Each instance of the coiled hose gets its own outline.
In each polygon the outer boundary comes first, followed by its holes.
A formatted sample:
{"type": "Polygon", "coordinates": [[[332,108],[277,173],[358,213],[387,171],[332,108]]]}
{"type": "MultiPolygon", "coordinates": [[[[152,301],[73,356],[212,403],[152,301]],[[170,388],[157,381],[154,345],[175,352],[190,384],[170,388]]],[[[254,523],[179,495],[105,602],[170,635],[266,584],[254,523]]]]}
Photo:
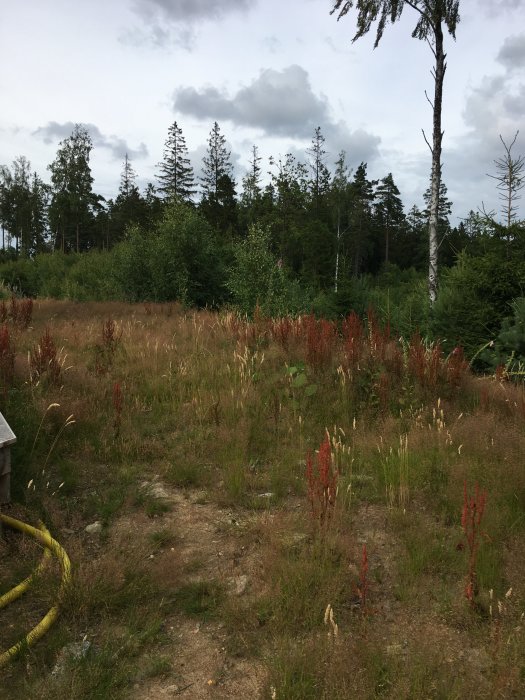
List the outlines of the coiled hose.
{"type": "Polygon", "coordinates": [[[0,597],[0,609],[21,596],[30,586],[34,579],[43,569],[51,553],[56,556],[60,564],[62,572],[61,581],[57,602],[34,628],[21,640],[6,651],[0,654],[0,668],[13,659],[24,649],[32,645],[44,635],[55,621],[58,615],[59,605],[71,581],[71,565],[68,555],[58,542],[52,538],[48,530],[41,524],[39,529],[6,515],[0,513],[0,521],[6,525],[29,535],[42,544],[45,549],[43,557],[40,563],[33,573],[23,581],[5,594],[0,597]]]}

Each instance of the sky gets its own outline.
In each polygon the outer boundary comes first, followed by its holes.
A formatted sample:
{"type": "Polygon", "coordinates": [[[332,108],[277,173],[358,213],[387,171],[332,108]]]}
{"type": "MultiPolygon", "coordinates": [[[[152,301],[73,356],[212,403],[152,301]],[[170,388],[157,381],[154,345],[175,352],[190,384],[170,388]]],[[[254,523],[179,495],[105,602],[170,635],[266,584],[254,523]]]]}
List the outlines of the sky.
{"type": "MultiPolygon", "coordinates": [[[[331,14],[332,0],[77,0],[0,0],[0,41],[4,59],[0,77],[0,164],[8,165],[22,154],[46,182],[60,142],[69,136],[77,122],[87,127],[94,143],[91,164],[95,191],[107,198],[117,195],[124,157],[127,152],[142,187],[155,180],[169,127],[175,120],[182,129],[198,176],[213,121],[217,121],[229,147],[238,185],[249,164],[253,144],[258,147],[265,176],[271,167],[267,159],[291,152],[304,162],[317,125],[326,139],[327,165],[332,168],[343,148],[353,171],[364,160],[370,178],[379,179],[392,172],[407,211],[413,204],[422,207],[430,172],[430,154],[421,130],[431,139],[432,110],[424,94],[433,95],[433,56],[427,43],[410,37],[418,16],[407,6],[399,23],[387,27],[378,49],[373,49],[375,30],[352,44],[356,23],[355,8],[339,21],[331,14]]],[[[462,0],[455,41],[446,34],[447,67],[443,105],[443,179],[454,204],[451,225],[457,225],[472,209],[501,210],[495,181],[487,175],[496,173],[494,161],[505,153],[499,135],[509,144],[519,128],[520,132],[512,153],[516,157],[525,153],[525,0],[462,0]]],[[[518,214],[525,216],[523,203],[518,214]]]]}

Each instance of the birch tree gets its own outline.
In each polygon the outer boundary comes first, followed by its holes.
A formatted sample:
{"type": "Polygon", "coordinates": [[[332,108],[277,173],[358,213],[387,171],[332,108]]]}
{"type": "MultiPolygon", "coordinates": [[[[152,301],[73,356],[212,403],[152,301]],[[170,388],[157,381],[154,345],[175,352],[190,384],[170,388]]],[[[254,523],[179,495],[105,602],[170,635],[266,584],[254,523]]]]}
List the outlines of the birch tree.
{"type": "Polygon", "coordinates": [[[456,27],[460,19],[459,12],[459,0],[354,0],[336,0],[331,13],[338,12],[338,19],[344,17],[355,5],[358,13],[357,20],[357,32],[351,41],[355,42],[369,31],[373,23],[377,22],[377,28],[374,49],[378,46],[388,22],[392,24],[399,20],[405,7],[410,8],[419,16],[411,37],[426,41],[432,52],[435,61],[432,73],[434,81],[434,99],[427,98],[433,110],[433,124],[432,143],[424,136],[432,154],[431,179],[431,197],[429,227],[429,260],[428,287],[430,303],[434,304],[437,294],[438,252],[438,212],[441,175],[441,157],[443,133],[441,124],[443,85],[447,65],[444,49],[444,33],[445,29],[455,39],[456,27]]]}

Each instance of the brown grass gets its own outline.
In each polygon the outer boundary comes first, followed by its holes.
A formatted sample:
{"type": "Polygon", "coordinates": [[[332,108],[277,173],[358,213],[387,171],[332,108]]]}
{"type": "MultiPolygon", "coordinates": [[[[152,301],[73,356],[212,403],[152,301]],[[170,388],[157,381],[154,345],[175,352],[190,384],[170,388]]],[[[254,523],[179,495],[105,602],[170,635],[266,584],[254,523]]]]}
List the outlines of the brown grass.
{"type": "MultiPolygon", "coordinates": [[[[368,326],[351,316],[338,334],[334,325],[305,319],[270,321],[259,316],[249,323],[233,314],[187,311],[176,305],[80,304],[37,300],[30,328],[16,328],[15,377],[6,395],[4,413],[20,439],[13,456],[14,480],[27,505],[22,517],[33,522],[41,516],[72,556],[75,583],[56,626],[24,659],[3,670],[8,699],[27,697],[85,698],[154,697],[168,691],[196,697],[242,698],[252,674],[252,697],[298,698],[521,697],[525,675],[525,658],[521,630],[525,599],[525,558],[521,542],[525,529],[524,390],[493,378],[470,377],[459,354],[446,360],[437,346],[425,347],[419,338],[403,348],[370,316],[368,326]],[[463,596],[469,556],[460,546],[464,481],[488,491],[476,565],[477,597],[471,607],[463,596]],[[319,448],[327,432],[336,482],[330,482],[330,528],[312,528],[305,457],[319,448]],[[59,382],[29,382],[27,355],[47,329],[65,358],[59,382]],[[49,675],[62,649],[86,636],[92,644],[88,658],[74,661],[57,681],[49,675]],[[94,351],[110,333],[116,341],[102,373],[96,370],[94,351]],[[339,632],[329,637],[323,618],[329,604],[339,632]],[[98,519],[104,526],[101,535],[88,535],[83,528],[98,519]],[[506,601],[505,611],[495,618],[496,600],[506,601]],[[62,430],[69,416],[76,422],[62,430]]],[[[57,588],[52,570],[42,591],[1,612],[10,640],[27,629],[57,588]]],[[[32,568],[36,552],[31,544],[11,535],[1,549],[0,591],[32,568]]]]}

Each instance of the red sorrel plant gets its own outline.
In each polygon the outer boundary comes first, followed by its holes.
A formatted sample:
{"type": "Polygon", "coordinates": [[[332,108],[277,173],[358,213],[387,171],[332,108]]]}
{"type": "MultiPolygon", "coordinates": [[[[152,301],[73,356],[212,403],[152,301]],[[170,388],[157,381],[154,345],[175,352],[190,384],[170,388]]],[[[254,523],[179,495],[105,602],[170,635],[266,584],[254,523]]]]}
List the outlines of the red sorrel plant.
{"type": "Polygon", "coordinates": [[[123,396],[120,383],[116,381],[113,386],[113,400],[114,416],[114,420],[113,424],[114,428],[115,439],[119,437],[121,425],[123,405],[123,396]]]}
{"type": "Polygon", "coordinates": [[[324,319],[316,320],[315,316],[312,314],[305,318],[306,342],[307,346],[306,351],[307,363],[316,370],[326,366],[331,361],[337,335],[334,323],[324,319]]]}
{"type": "Polygon", "coordinates": [[[418,331],[411,338],[408,350],[408,368],[409,372],[416,383],[423,388],[432,390],[436,388],[442,363],[442,358],[441,347],[439,343],[434,344],[427,348],[424,344],[418,331]]]}
{"type": "Polygon", "coordinates": [[[14,373],[15,350],[12,345],[9,330],[5,324],[0,327],[0,380],[2,384],[1,389],[5,400],[8,390],[13,383],[14,373]]]}
{"type": "Polygon", "coordinates": [[[16,322],[19,328],[24,329],[28,328],[30,324],[32,319],[33,309],[33,301],[31,298],[27,298],[21,300],[18,305],[17,318],[16,322]]]}
{"type": "Polygon", "coordinates": [[[18,325],[18,320],[19,310],[16,296],[13,294],[11,295],[10,304],[9,315],[14,325],[18,325]]]}
{"type": "Polygon", "coordinates": [[[468,496],[467,491],[466,480],[464,483],[464,496],[461,522],[462,528],[465,534],[468,551],[468,569],[467,582],[465,586],[465,595],[470,602],[474,603],[474,597],[477,593],[476,569],[476,565],[481,533],[480,527],[486,504],[486,491],[480,491],[478,484],[476,483],[474,496],[468,496]]]}
{"type": "Polygon", "coordinates": [[[271,326],[271,332],[272,336],[281,346],[287,352],[289,348],[290,337],[293,325],[292,320],[288,317],[284,317],[284,318],[273,320],[271,326]]]}
{"type": "Polygon", "coordinates": [[[123,332],[117,333],[117,325],[115,321],[111,319],[107,319],[104,323],[102,329],[102,342],[104,347],[112,357],[120,340],[123,332]]]}
{"type": "Polygon", "coordinates": [[[95,372],[100,375],[105,374],[113,364],[116,351],[121,339],[122,333],[122,329],[119,334],[117,330],[117,325],[115,321],[111,319],[107,319],[102,326],[102,334],[101,343],[97,343],[94,347],[95,361],[95,372]]]}
{"type": "Polygon", "coordinates": [[[306,474],[308,493],[312,518],[323,526],[327,525],[331,519],[334,511],[337,490],[338,472],[333,468],[329,436],[327,434],[318,451],[315,466],[311,452],[308,453],[306,463],[306,474]]]}
{"type": "Polygon", "coordinates": [[[53,384],[58,384],[60,380],[61,376],[62,365],[58,357],[56,346],[48,328],[46,328],[44,335],[41,337],[39,343],[30,351],[29,356],[30,373],[31,381],[39,380],[45,374],[53,384]]]}
{"type": "Polygon", "coordinates": [[[465,360],[463,348],[458,346],[451,352],[446,361],[447,371],[447,380],[454,388],[458,388],[461,384],[464,377],[468,369],[468,362],[465,360]]]}
{"type": "Polygon", "coordinates": [[[12,294],[9,304],[9,308],[4,299],[0,302],[0,322],[5,323],[9,318],[14,325],[22,329],[26,329],[31,323],[33,311],[33,300],[29,298],[25,298],[18,301],[16,296],[12,294]]]}

